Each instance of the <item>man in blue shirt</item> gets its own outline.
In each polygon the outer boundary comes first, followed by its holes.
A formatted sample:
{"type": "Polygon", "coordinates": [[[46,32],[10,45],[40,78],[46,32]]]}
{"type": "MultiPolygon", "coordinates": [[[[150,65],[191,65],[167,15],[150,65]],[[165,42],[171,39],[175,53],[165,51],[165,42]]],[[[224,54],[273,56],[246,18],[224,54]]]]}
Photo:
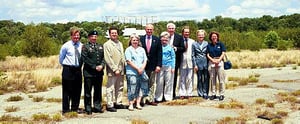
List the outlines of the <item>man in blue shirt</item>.
{"type": "Polygon", "coordinates": [[[63,114],[70,111],[81,112],[79,109],[80,98],[82,86],[82,76],[81,67],[82,63],[80,57],[82,45],[80,41],[80,32],[78,28],[74,27],[70,28],[71,40],[67,42],[61,47],[59,57],[59,63],[63,66],[62,75],[62,110],[63,114]],[[71,106],[71,110],[70,107],[70,102],[72,103],[71,106]]]}

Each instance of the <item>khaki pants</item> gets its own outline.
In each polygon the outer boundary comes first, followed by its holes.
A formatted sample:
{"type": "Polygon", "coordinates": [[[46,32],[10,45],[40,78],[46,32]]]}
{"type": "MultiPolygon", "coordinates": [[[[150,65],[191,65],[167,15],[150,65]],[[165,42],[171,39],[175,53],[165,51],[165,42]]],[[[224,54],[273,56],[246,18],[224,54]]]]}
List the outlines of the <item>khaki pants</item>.
{"type": "Polygon", "coordinates": [[[210,75],[211,85],[211,95],[216,95],[216,89],[217,81],[218,79],[219,85],[219,93],[220,95],[224,95],[225,89],[225,74],[224,65],[223,61],[220,61],[222,62],[217,65],[213,64],[214,63],[209,62],[208,66],[208,70],[210,75]]]}
{"type": "Polygon", "coordinates": [[[108,109],[109,108],[114,107],[114,101],[117,104],[122,104],[123,89],[124,85],[124,76],[122,75],[120,76],[108,76],[108,79],[106,87],[107,104],[108,109]]]}

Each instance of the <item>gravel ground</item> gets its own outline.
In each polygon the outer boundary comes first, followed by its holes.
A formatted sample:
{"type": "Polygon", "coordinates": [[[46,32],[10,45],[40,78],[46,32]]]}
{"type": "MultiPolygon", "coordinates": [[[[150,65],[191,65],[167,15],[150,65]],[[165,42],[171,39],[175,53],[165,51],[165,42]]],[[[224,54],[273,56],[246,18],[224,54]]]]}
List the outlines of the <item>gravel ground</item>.
{"type": "MultiPolygon", "coordinates": [[[[295,70],[288,66],[289,67],[262,69],[236,69],[226,70],[227,77],[247,77],[252,74],[260,74],[259,81],[257,84],[267,84],[271,86],[270,88],[256,88],[256,84],[249,84],[249,85],[226,90],[224,101],[211,100],[207,100],[197,105],[171,106],[159,104],[158,106],[146,106],[141,110],[129,111],[125,109],[116,111],[116,113],[106,112],[99,114],[98,113],[88,116],[84,114],[80,114],[78,118],[68,119],[64,118],[60,123],[65,124],[79,124],[83,123],[87,124],[100,123],[111,124],[122,123],[131,123],[131,119],[138,119],[146,121],[152,124],[166,124],[164,123],[181,124],[189,123],[208,124],[215,123],[219,120],[225,117],[238,117],[240,114],[238,110],[234,109],[222,109],[216,108],[216,105],[235,99],[248,105],[255,103],[255,100],[259,98],[263,98],[269,101],[275,101],[275,94],[286,91],[294,91],[300,89],[300,69],[295,70]],[[274,82],[274,80],[294,80],[290,83],[286,83],[274,82]]],[[[42,113],[46,113],[50,115],[61,112],[61,103],[49,103],[45,101],[39,102],[32,102],[32,98],[29,98],[29,95],[36,96],[41,96],[45,98],[61,98],[61,86],[52,88],[46,92],[33,93],[29,94],[19,93],[13,93],[0,95],[0,116],[7,114],[14,116],[19,116],[30,120],[33,114],[42,113]],[[17,102],[7,102],[6,99],[16,95],[20,95],[25,99],[17,102]],[[7,113],[4,108],[11,106],[20,107],[20,111],[7,113]]],[[[300,122],[300,113],[299,110],[294,112],[289,113],[288,117],[285,119],[285,123],[295,124],[300,122]]],[[[271,122],[261,119],[256,119],[248,123],[269,123],[271,122]]],[[[83,101],[82,99],[80,106],[83,109],[83,101]]],[[[297,105],[299,109],[299,104],[297,104],[297,105]]]]}

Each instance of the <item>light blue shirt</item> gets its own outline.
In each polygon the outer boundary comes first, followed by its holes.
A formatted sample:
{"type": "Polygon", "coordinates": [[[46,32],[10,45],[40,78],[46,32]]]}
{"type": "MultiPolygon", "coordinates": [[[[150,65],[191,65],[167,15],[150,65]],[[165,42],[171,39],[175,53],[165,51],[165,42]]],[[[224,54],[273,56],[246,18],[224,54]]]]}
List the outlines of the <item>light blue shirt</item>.
{"type": "Polygon", "coordinates": [[[165,66],[170,66],[173,70],[175,67],[175,54],[174,49],[169,45],[165,45],[167,46],[162,46],[162,65],[165,66]]]}
{"type": "MultiPolygon", "coordinates": [[[[80,55],[81,55],[81,52],[82,44],[79,40],[75,45],[71,39],[70,41],[69,41],[64,44],[63,45],[60,50],[59,59],[59,63],[62,65],[66,65],[78,67],[79,65],[80,67],[80,59],[77,60],[79,60],[77,63],[76,60],[75,48],[78,50],[79,54],[80,55]]],[[[80,56],[78,57],[80,58],[80,56]]]]}
{"type": "MultiPolygon", "coordinates": [[[[140,68],[147,59],[146,53],[144,49],[145,48],[140,47],[136,48],[136,49],[131,46],[129,46],[125,51],[125,59],[126,61],[130,61],[136,65],[136,66],[140,68]]],[[[125,68],[126,68],[126,74],[129,74],[138,75],[138,74],[137,70],[136,70],[129,65],[127,64],[125,68]]]]}

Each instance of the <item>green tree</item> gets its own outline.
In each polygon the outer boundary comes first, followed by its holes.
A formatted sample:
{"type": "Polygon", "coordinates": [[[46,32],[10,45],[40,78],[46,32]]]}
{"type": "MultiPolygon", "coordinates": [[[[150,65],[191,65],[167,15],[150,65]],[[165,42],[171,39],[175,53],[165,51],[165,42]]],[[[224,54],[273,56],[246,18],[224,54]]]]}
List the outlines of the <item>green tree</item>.
{"type": "Polygon", "coordinates": [[[269,48],[277,48],[277,44],[280,39],[279,34],[278,36],[277,32],[273,31],[271,31],[265,36],[264,41],[265,45],[269,48]]]}
{"type": "Polygon", "coordinates": [[[23,51],[24,54],[29,57],[33,56],[40,57],[51,55],[51,38],[49,37],[49,33],[46,27],[45,27],[41,25],[33,26],[35,25],[28,25],[25,29],[24,33],[22,36],[25,42],[25,45],[23,51]]]}

